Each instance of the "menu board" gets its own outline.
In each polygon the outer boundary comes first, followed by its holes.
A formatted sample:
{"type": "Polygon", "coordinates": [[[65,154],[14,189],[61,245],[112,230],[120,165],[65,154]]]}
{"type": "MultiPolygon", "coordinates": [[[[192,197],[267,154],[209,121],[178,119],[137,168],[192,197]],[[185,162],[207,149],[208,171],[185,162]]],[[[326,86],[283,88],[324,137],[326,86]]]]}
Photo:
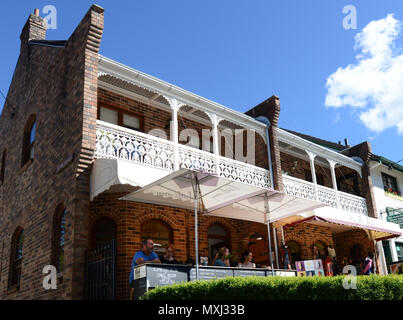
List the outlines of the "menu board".
{"type": "Polygon", "coordinates": [[[167,266],[161,267],[151,266],[147,266],[147,275],[148,287],[152,287],[168,285],[181,282],[188,282],[188,272],[187,267],[182,267],[178,266],[172,267],[167,266]]]}
{"type": "Polygon", "coordinates": [[[275,274],[276,276],[289,277],[295,277],[296,275],[295,271],[287,271],[283,270],[279,271],[275,270],[275,274]]]}
{"type": "MultiPolygon", "coordinates": [[[[217,268],[199,268],[199,280],[209,280],[219,278],[232,277],[233,275],[233,270],[224,268],[223,269],[217,268]]],[[[192,267],[190,271],[190,281],[195,281],[196,279],[196,268],[192,267]]]]}
{"type": "Polygon", "coordinates": [[[266,272],[263,270],[258,270],[238,269],[234,269],[234,276],[237,277],[257,276],[262,276],[262,277],[266,276],[266,272]]]}

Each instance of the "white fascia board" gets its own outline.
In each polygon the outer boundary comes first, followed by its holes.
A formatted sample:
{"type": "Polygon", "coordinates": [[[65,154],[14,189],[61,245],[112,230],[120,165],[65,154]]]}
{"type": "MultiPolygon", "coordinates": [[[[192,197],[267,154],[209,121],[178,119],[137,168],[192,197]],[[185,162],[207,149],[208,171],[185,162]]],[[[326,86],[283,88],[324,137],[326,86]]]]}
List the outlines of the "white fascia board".
{"type": "Polygon", "coordinates": [[[332,160],[342,165],[350,168],[356,171],[362,176],[362,165],[356,161],[346,156],[333,151],[316,144],[284,130],[279,128],[278,131],[278,140],[284,142],[300,149],[310,151],[317,155],[326,159],[332,160]]]}
{"type": "Polygon", "coordinates": [[[110,59],[99,55],[99,72],[112,75],[123,80],[140,86],[154,92],[177,99],[181,102],[202,110],[210,114],[215,114],[220,118],[233,122],[246,128],[255,130],[264,136],[266,125],[249,116],[202,97],[154,77],[110,59]]]}

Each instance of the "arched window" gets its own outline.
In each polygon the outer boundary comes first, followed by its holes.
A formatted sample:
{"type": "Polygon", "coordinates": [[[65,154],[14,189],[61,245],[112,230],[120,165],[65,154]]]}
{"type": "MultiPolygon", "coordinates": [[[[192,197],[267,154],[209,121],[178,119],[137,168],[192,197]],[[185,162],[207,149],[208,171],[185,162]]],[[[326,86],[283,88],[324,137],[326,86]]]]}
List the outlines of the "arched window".
{"type": "Polygon", "coordinates": [[[64,251],[65,237],[66,215],[67,211],[66,211],[65,207],[60,205],[56,210],[53,221],[53,238],[52,245],[53,243],[52,255],[53,253],[52,259],[52,263],[56,268],[58,273],[63,271],[64,267],[64,251]]]}
{"type": "Polygon", "coordinates": [[[33,159],[34,157],[35,134],[36,130],[36,117],[35,115],[31,115],[27,122],[25,126],[23,135],[22,154],[21,166],[24,166],[28,161],[33,159]]]}
{"type": "Polygon", "coordinates": [[[7,154],[6,149],[3,151],[2,158],[0,172],[0,184],[4,182],[5,174],[6,158],[7,154]]]}
{"type": "Polygon", "coordinates": [[[231,250],[231,244],[230,237],[229,233],[225,227],[220,224],[216,223],[211,225],[210,225],[207,230],[208,241],[209,255],[209,259],[211,262],[214,258],[218,250],[222,247],[226,247],[231,250]]]}
{"type": "Polygon", "coordinates": [[[154,241],[154,251],[158,254],[165,253],[166,248],[168,245],[173,243],[172,228],[168,224],[163,221],[156,219],[152,219],[144,222],[141,226],[141,239],[150,238],[154,241]]]}
{"type": "Polygon", "coordinates": [[[22,228],[17,228],[12,238],[11,248],[10,263],[9,283],[9,287],[16,286],[19,288],[21,276],[21,269],[23,256],[22,252],[23,248],[24,232],[22,228]]]}
{"type": "Polygon", "coordinates": [[[106,217],[104,217],[100,219],[94,224],[94,245],[95,249],[100,248],[108,244],[113,240],[116,240],[116,226],[115,222],[111,219],[106,217]]]}

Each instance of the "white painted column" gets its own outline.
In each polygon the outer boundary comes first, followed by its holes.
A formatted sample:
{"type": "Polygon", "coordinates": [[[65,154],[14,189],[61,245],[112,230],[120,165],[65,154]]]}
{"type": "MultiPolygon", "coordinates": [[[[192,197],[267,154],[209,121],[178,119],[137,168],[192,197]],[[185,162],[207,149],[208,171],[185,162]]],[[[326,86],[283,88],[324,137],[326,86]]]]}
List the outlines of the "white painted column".
{"type": "Polygon", "coordinates": [[[305,150],[309,157],[310,161],[310,165],[312,181],[314,183],[315,187],[315,198],[318,199],[317,182],[316,174],[315,169],[314,160],[316,156],[315,154],[309,151],[305,150]]]}
{"type": "Polygon", "coordinates": [[[330,167],[330,168],[332,180],[333,189],[337,190],[337,183],[335,171],[335,165],[338,163],[332,160],[327,159],[328,163],[329,161],[330,167]]]}
{"type": "Polygon", "coordinates": [[[178,124],[177,113],[178,109],[177,106],[171,106],[172,110],[172,117],[171,136],[171,140],[174,144],[174,171],[180,170],[179,169],[179,151],[178,132],[178,124]]]}
{"type": "Polygon", "coordinates": [[[277,237],[277,231],[275,227],[273,225],[273,235],[275,251],[276,265],[277,269],[280,269],[279,260],[278,250],[277,237]]]}
{"type": "Polygon", "coordinates": [[[398,260],[397,252],[396,248],[395,241],[396,240],[393,239],[389,240],[389,245],[391,253],[392,261],[393,262],[399,261],[398,260]]]}
{"type": "Polygon", "coordinates": [[[338,163],[332,160],[327,159],[330,165],[330,168],[332,180],[333,189],[335,190],[336,198],[336,204],[338,208],[339,206],[339,200],[337,188],[337,183],[335,171],[335,165],[338,163]]]}
{"type": "Polygon", "coordinates": [[[211,117],[212,121],[213,139],[213,150],[215,157],[215,162],[216,172],[218,176],[220,174],[220,170],[219,163],[220,165],[219,159],[220,161],[219,146],[218,127],[219,120],[216,114],[212,114],[211,117]]]}
{"type": "Polygon", "coordinates": [[[385,275],[388,274],[387,268],[386,261],[383,248],[382,241],[377,241],[376,244],[378,253],[380,269],[379,271],[381,275],[385,275]]]}
{"type": "Polygon", "coordinates": [[[172,115],[171,126],[171,141],[172,141],[174,145],[173,151],[174,171],[175,171],[179,170],[180,166],[179,150],[178,133],[178,111],[184,104],[179,102],[175,99],[164,96],[167,100],[168,101],[170,106],[171,106],[172,115]]]}

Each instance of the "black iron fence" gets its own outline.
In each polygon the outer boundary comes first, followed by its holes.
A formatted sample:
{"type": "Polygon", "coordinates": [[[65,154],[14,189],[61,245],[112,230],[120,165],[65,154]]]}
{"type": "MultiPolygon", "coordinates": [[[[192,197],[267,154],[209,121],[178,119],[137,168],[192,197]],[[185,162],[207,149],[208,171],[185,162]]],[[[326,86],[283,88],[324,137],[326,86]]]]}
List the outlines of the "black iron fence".
{"type": "Polygon", "coordinates": [[[116,296],[116,244],[115,239],[111,241],[100,245],[94,250],[87,252],[86,259],[86,284],[85,295],[87,300],[114,300],[116,296]]]}

